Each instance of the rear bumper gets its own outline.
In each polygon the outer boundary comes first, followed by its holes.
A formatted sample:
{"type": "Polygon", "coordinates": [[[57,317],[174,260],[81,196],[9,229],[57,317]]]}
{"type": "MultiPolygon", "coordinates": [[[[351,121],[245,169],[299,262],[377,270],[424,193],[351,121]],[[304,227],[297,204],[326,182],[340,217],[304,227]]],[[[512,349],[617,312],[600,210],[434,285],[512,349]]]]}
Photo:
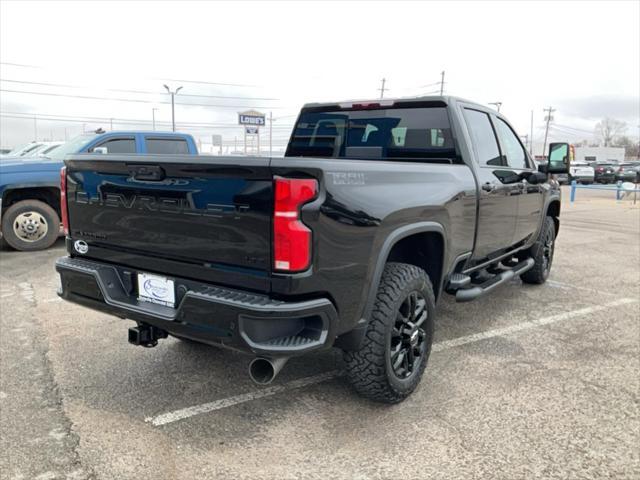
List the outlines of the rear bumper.
{"type": "Polygon", "coordinates": [[[59,294],[63,299],[124,318],[146,323],[167,331],[171,334],[248,353],[270,356],[302,354],[314,350],[331,347],[338,315],[332,303],[325,298],[294,302],[286,302],[272,299],[265,295],[224,288],[190,280],[172,277],[175,283],[176,308],[142,301],[137,298],[137,270],[71,257],[61,257],[56,263],[56,269],[62,279],[59,294]]]}

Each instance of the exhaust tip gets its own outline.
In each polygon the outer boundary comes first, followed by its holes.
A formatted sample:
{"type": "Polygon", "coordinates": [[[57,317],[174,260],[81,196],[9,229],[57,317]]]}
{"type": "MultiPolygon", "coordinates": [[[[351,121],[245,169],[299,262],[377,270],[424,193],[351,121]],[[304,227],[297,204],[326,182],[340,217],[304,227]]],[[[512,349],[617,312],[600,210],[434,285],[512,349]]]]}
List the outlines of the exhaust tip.
{"type": "Polygon", "coordinates": [[[276,376],[276,372],[274,366],[271,361],[265,358],[256,358],[249,364],[249,373],[252,380],[256,383],[262,385],[270,384],[276,376]]]}

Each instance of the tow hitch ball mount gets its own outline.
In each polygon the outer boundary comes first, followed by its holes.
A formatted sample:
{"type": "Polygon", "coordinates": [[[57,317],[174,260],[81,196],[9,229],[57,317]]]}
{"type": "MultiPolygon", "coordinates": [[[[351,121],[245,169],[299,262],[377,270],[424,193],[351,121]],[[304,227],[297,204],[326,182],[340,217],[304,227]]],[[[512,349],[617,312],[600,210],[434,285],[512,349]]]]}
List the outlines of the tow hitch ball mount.
{"type": "Polygon", "coordinates": [[[131,344],[150,348],[155,347],[158,343],[159,339],[167,338],[168,335],[167,331],[158,328],[141,322],[137,327],[131,327],[128,331],[128,340],[131,344]]]}

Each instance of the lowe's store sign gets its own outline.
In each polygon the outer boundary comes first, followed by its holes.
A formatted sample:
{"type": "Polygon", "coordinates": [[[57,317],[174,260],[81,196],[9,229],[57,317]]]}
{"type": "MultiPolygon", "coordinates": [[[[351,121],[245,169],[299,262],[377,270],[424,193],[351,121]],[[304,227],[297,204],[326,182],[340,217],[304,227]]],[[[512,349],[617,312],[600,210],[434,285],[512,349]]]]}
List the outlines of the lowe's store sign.
{"type": "Polygon", "coordinates": [[[241,125],[260,126],[264,126],[266,123],[265,119],[265,115],[259,112],[255,111],[246,111],[248,112],[239,113],[239,124],[241,125]]]}

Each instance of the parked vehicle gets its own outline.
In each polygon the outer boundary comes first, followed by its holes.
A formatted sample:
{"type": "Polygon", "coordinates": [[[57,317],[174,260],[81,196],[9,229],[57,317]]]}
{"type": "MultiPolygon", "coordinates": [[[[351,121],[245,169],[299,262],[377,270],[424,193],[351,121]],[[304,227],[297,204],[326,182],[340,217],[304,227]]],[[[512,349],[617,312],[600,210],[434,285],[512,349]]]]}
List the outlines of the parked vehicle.
{"type": "Polygon", "coordinates": [[[401,401],[415,389],[427,364],[434,335],[436,302],[445,292],[464,302],[476,299],[518,275],[525,283],[544,284],[551,268],[560,215],[560,190],[548,175],[569,172],[569,144],[550,144],[550,163],[538,170],[512,127],[502,115],[484,106],[452,97],[426,97],[414,99],[308,104],[301,110],[284,158],[202,156],[196,161],[184,156],[68,155],[62,175],[63,214],[68,255],[57,261],[63,299],[138,322],[129,332],[129,342],[151,348],[168,335],[254,354],[249,373],[258,384],[270,383],[289,357],[332,347],[343,349],[348,377],[358,392],[374,400],[391,403],[401,401]]]}
{"type": "Polygon", "coordinates": [[[0,155],[0,159],[4,159],[17,157],[21,157],[26,155],[30,152],[42,146],[44,144],[41,142],[29,142],[31,143],[24,144],[14,148],[7,153],[2,155],[0,155]]]}
{"type": "Polygon", "coordinates": [[[196,144],[190,135],[168,132],[134,132],[130,131],[110,132],[100,131],[81,135],[47,153],[47,157],[21,157],[7,158],[0,161],[0,220],[2,239],[12,247],[18,250],[38,250],[50,247],[58,238],[60,231],[60,171],[65,156],[71,153],[94,152],[121,154],[153,153],[158,154],[197,154],[196,144]]]}
{"type": "Polygon", "coordinates": [[[632,163],[621,163],[615,173],[615,180],[625,182],[636,182],[637,177],[638,173],[638,167],[632,163]]]}
{"type": "Polygon", "coordinates": [[[40,157],[45,157],[54,150],[65,142],[45,142],[37,148],[32,150],[24,156],[25,158],[40,157]]]}
{"type": "Polygon", "coordinates": [[[616,167],[613,163],[607,162],[598,162],[593,164],[594,172],[594,181],[597,183],[604,183],[602,184],[614,183],[616,180],[616,167]]]}
{"type": "Polygon", "coordinates": [[[575,161],[571,163],[569,175],[569,181],[576,180],[577,183],[586,184],[592,184],[595,180],[595,172],[593,167],[592,167],[586,162],[575,161]]]}

